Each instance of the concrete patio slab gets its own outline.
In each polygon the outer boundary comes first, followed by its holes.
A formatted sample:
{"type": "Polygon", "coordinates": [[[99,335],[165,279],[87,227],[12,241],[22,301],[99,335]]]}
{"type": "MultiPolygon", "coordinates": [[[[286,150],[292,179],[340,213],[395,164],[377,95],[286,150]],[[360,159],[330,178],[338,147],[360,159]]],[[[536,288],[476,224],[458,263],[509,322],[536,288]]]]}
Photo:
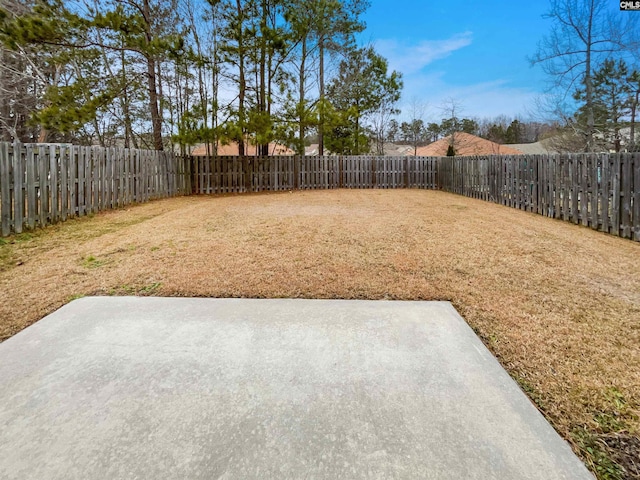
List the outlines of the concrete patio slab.
{"type": "Polygon", "coordinates": [[[97,297],[74,301],[0,345],[0,479],[400,479],[592,479],[589,472],[525,396],[448,302],[204,299],[97,297]]]}

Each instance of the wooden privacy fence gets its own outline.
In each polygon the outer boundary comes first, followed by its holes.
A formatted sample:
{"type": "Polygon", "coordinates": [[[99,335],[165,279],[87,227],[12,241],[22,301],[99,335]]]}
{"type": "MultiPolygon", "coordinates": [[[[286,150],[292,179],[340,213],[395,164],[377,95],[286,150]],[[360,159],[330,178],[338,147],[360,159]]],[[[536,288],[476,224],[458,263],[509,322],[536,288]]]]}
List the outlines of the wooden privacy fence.
{"type": "Polygon", "coordinates": [[[181,157],[167,152],[61,145],[0,143],[0,191],[1,235],[6,235],[107,209],[174,195],[233,193],[303,189],[362,188],[406,188],[439,189],[512,207],[579,224],[640,242],[640,154],[589,154],[447,157],[328,156],[320,157],[283,156],[265,157],[181,157]]]}
{"type": "Polygon", "coordinates": [[[635,153],[621,154],[578,154],[503,156],[445,157],[440,159],[438,165],[438,188],[450,192],[485,200],[586,226],[615,235],[640,241],[640,153],[635,153]]]}
{"type": "Polygon", "coordinates": [[[86,147],[52,144],[13,144],[0,142],[0,223],[2,236],[65,220],[70,217],[86,215],[106,209],[119,207],[136,202],[144,202],[152,199],[191,193],[190,174],[190,162],[171,153],[117,148],[86,147]]]}
{"type": "Polygon", "coordinates": [[[328,156],[312,157],[290,156],[255,157],[204,157],[196,156],[192,157],[193,193],[200,194],[232,193],[305,189],[364,188],[412,188],[433,189],[437,188],[437,157],[390,157],[368,156],[328,156]]]}

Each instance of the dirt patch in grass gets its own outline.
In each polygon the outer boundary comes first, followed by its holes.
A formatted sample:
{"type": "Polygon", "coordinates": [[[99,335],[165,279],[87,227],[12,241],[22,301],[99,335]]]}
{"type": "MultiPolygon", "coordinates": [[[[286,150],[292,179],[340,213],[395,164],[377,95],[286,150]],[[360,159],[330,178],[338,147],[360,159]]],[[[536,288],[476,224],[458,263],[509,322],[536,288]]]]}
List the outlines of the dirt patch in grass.
{"type": "Polygon", "coordinates": [[[165,200],[73,221],[25,235],[5,239],[0,244],[0,338],[5,339],[74,298],[89,294],[236,297],[275,297],[450,300],[555,427],[601,478],[638,478],[638,469],[627,460],[637,450],[640,420],[640,244],[558,221],[476,200],[439,192],[411,190],[339,190],[219,197],[193,197],[165,200]]]}

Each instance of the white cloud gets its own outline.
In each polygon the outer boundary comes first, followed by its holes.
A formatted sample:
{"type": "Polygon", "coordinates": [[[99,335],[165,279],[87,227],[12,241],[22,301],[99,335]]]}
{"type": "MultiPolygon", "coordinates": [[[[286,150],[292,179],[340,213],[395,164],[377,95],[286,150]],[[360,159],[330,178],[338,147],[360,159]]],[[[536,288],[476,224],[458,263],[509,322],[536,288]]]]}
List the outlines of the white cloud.
{"type": "Polygon", "coordinates": [[[454,99],[461,104],[461,115],[465,117],[494,117],[500,115],[514,116],[518,115],[525,116],[534,107],[535,99],[541,94],[531,89],[511,86],[508,81],[501,79],[492,81],[459,86],[453,86],[445,83],[445,72],[433,72],[429,74],[418,73],[404,78],[403,98],[400,107],[403,112],[400,117],[405,120],[411,109],[411,104],[414,99],[427,106],[427,112],[425,120],[439,122],[445,114],[441,110],[442,105],[449,99],[454,99]]]}
{"type": "Polygon", "coordinates": [[[422,41],[416,44],[409,44],[401,42],[394,39],[378,40],[375,44],[376,50],[389,61],[390,69],[400,71],[406,76],[410,75],[417,72],[434,61],[448,56],[455,51],[472,44],[472,32],[465,32],[453,36],[444,40],[428,40],[422,41]]]}
{"type": "Polygon", "coordinates": [[[446,73],[441,69],[435,70],[438,60],[449,56],[472,43],[472,32],[466,31],[441,40],[426,40],[416,43],[405,42],[394,39],[379,40],[375,44],[376,50],[388,60],[390,69],[402,72],[404,82],[401,118],[405,119],[411,108],[411,103],[415,100],[427,106],[427,116],[430,120],[439,122],[443,115],[440,108],[445,100],[453,98],[462,104],[462,114],[467,117],[491,117],[504,114],[509,116],[526,115],[528,110],[532,108],[535,99],[540,93],[529,88],[513,86],[508,80],[502,79],[465,85],[452,85],[447,82],[446,73]]]}
{"type": "Polygon", "coordinates": [[[512,116],[525,116],[533,108],[535,99],[540,93],[527,88],[509,86],[504,80],[494,81],[450,89],[445,98],[450,97],[459,99],[463,106],[463,115],[469,117],[493,117],[501,115],[512,116]]]}

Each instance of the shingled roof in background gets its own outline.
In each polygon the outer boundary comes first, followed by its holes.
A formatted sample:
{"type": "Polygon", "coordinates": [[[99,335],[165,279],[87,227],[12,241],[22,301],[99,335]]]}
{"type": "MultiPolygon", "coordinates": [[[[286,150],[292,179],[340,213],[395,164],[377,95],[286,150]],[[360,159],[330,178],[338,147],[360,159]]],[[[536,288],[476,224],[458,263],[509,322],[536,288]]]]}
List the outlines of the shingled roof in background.
{"type": "MultiPolygon", "coordinates": [[[[456,155],[461,156],[484,155],[521,155],[523,152],[505,145],[501,145],[491,141],[463,132],[455,132],[453,142],[456,155]]],[[[423,147],[418,148],[417,152],[417,156],[446,156],[448,148],[451,143],[451,136],[448,136],[435,142],[423,147]]]]}
{"type": "MultiPolygon", "coordinates": [[[[233,142],[227,145],[218,145],[217,155],[222,156],[239,156],[239,148],[237,142],[233,142]]],[[[269,156],[275,156],[282,155],[286,156],[295,154],[294,151],[283,145],[271,142],[269,145],[269,156]]],[[[195,156],[207,156],[207,148],[205,144],[201,144],[194,149],[191,154],[195,156]]],[[[250,144],[245,144],[245,156],[256,156],[256,152],[257,148],[256,145],[250,144]]],[[[209,151],[213,152],[214,150],[212,145],[210,145],[209,151]]]]}

